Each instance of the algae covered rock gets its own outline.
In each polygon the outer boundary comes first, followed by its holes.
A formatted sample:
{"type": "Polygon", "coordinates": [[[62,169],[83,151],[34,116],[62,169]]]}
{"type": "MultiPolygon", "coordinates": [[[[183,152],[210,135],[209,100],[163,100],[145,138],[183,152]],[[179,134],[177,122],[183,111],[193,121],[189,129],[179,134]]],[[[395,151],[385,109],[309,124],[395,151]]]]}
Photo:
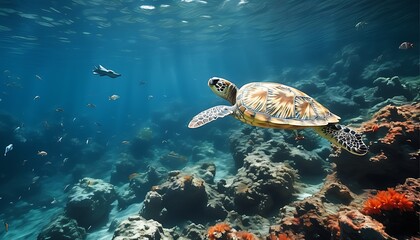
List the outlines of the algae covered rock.
{"type": "Polygon", "coordinates": [[[162,239],[169,240],[173,239],[168,230],[163,228],[159,222],[152,220],[146,220],[137,215],[134,215],[129,217],[125,220],[121,222],[117,228],[114,233],[113,240],[130,240],[128,239],[137,240],[143,239],[156,240],[160,240],[162,239]]]}
{"type": "Polygon", "coordinates": [[[283,163],[275,163],[271,162],[268,155],[266,155],[262,152],[255,152],[247,156],[244,160],[244,166],[238,170],[238,173],[235,177],[229,191],[228,195],[231,196],[234,202],[235,209],[240,213],[246,213],[266,215],[272,212],[277,207],[288,202],[291,198],[293,193],[295,192],[294,187],[296,171],[288,167],[283,163]]]}
{"type": "Polygon", "coordinates": [[[157,219],[164,221],[170,219],[187,219],[201,217],[205,210],[208,202],[208,196],[204,184],[204,180],[191,175],[178,174],[178,175],[170,177],[167,181],[160,185],[153,187],[152,192],[149,192],[146,196],[143,207],[140,212],[143,217],[157,219]]]}
{"type": "Polygon", "coordinates": [[[63,215],[59,215],[59,216],[50,222],[42,231],[37,238],[39,240],[83,240],[86,236],[86,232],[84,228],[78,226],[76,220],[67,217],[63,215]]]}
{"type": "Polygon", "coordinates": [[[354,239],[369,240],[373,239],[378,240],[397,240],[389,235],[384,231],[384,226],[379,222],[375,220],[370,217],[363,214],[356,210],[352,210],[350,211],[344,211],[340,212],[338,218],[340,229],[340,239],[354,239]]]}
{"type": "Polygon", "coordinates": [[[66,215],[77,220],[78,224],[86,228],[91,226],[95,226],[106,219],[111,209],[111,205],[116,199],[116,193],[112,185],[103,181],[104,180],[89,178],[83,178],[71,189],[66,207],[66,215]]]}

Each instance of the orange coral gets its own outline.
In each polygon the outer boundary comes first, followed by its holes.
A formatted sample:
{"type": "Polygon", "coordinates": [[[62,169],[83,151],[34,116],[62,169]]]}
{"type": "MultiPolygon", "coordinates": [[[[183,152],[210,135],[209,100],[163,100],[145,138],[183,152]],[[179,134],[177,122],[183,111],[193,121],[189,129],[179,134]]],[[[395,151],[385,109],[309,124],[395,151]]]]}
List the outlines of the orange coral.
{"type": "Polygon", "coordinates": [[[208,230],[208,237],[210,240],[225,239],[226,239],[231,230],[232,229],[230,225],[226,223],[219,223],[215,225],[210,227],[208,230]]]}
{"type": "Polygon", "coordinates": [[[237,239],[242,240],[257,240],[257,239],[254,234],[244,231],[238,231],[240,232],[236,232],[235,234],[237,238],[237,239]]]}
{"type": "Polygon", "coordinates": [[[379,191],[376,196],[373,197],[366,200],[364,204],[363,213],[370,215],[378,214],[384,211],[388,211],[392,210],[397,209],[401,211],[409,211],[413,210],[413,202],[409,201],[405,196],[406,195],[396,192],[393,188],[388,188],[387,191],[379,191]]]}
{"type": "Polygon", "coordinates": [[[289,240],[288,236],[285,234],[279,234],[278,236],[278,240],[289,240]]]}
{"type": "Polygon", "coordinates": [[[278,234],[277,236],[273,233],[271,233],[268,237],[269,240],[290,240],[290,238],[288,238],[288,235],[284,233],[278,234]]]}

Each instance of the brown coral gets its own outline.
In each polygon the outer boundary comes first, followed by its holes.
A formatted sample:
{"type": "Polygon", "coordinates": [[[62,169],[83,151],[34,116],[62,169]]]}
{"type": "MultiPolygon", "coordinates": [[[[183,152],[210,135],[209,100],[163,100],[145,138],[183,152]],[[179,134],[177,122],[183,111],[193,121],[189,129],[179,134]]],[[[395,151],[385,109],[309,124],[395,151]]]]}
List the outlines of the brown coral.
{"type": "Polygon", "coordinates": [[[419,131],[419,125],[418,120],[420,117],[420,103],[416,103],[416,104],[400,106],[395,106],[389,105],[383,108],[376,113],[374,115],[371,120],[365,123],[361,127],[363,131],[369,135],[380,135],[379,141],[382,143],[389,144],[395,143],[393,142],[407,138],[403,136],[415,134],[416,131],[419,131]]]}

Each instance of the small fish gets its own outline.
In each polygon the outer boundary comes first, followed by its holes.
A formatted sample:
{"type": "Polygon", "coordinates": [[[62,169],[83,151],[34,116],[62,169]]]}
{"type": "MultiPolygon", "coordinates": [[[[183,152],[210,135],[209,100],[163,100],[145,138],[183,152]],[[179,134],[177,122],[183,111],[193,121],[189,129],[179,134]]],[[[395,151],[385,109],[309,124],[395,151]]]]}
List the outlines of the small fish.
{"type": "Polygon", "coordinates": [[[37,182],[39,180],[40,176],[35,176],[34,178],[33,176],[32,182],[33,184],[37,182]]]}
{"type": "Polygon", "coordinates": [[[368,23],[363,21],[358,22],[355,26],[356,30],[359,30],[364,28],[368,23]]]}
{"type": "Polygon", "coordinates": [[[72,121],[73,122],[75,122],[77,118],[75,116],[72,121]]]}
{"type": "Polygon", "coordinates": [[[19,131],[21,127],[19,126],[14,129],[15,132],[19,131]]]}
{"type": "Polygon", "coordinates": [[[111,100],[114,101],[120,98],[120,96],[115,94],[113,96],[112,94],[109,98],[110,102],[111,100]]]}
{"type": "Polygon", "coordinates": [[[414,46],[414,44],[410,42],[404,42],[400,44],[399,49],[403,50],[407,50],[407,49],[415,47],[414,46]]]}
{"type": "Polygon", "coordinates": [[[39,97],[41,96],[37,95],[33,98],[33,100],[37,100],[41,98],[39,97]]]}
{"type": "Polygon", "coordinates": [[[150,100],[154,98],[154,96],[153,95],[149,95],[147,98],[149,99],[147,100],[150,100]]]}
{"type": "Polygon", "coordinates": [[[66,191],[70,186],[70,184],[68,184],[64,187],[63,191],[66,192],[66,191]]]}
{"type": "Polygon", "coordinates": [[[125,140],[121,142],[122,144],[126,145],[130,144],[130,142],[126,140],[125,140]]]}
{"type": "Polygon", "coordinates": [[[41,76],[37,75],[34,76],[39,80],[43,80],[41,76]]]}
{"type": "Polygon", "coordinates": [[[120,74],[115,72],[115,71],[107,69],[101,65],[95,66],[95,69],[93,70],[93,74],[96,75],[103,76],[107,76],[113,78],[119,77],[122,75],[120,74]]]}
{"type": "Polygon", "coordinates": [[[11,152],[9,151],[13,150],[13,144],[10,144],[5,147],[5,151],[4,156],[6,156],[8,152],[11,152]]]}
{"type": "Polygon", "coordinates": [[[5,232],[8,232],[9,228],[9,224],[6,222],[4,222],[5,230],[5,232]]]}
{"type": "Polygon", "coordinates": [[[64,109],[62,108],[56,108],[55,111],[58,112],[64,112],[64,109]]]}
{"type": "Polygon", "coordinates": [[[89,103],[88,102],[87,107],[92,108],[96,108],[96,105],[91,103],[89,103]]]}
{"type": "Polygon", "coordinates": [[[45,151],[38,151],[37,155],[43,156],[47,156],[49,154],[45,151]]]}
{"type": "Polygon", "coordinates": [[[62,142],[63,137],[59,137],[57,141],[58,142],[62,142]]]}
{"type": "Polygon", "coordinates": [[[52,202],[51,200],[51,204],[53,204],[57,203],[57,201],[54,197],[52,202]]]}

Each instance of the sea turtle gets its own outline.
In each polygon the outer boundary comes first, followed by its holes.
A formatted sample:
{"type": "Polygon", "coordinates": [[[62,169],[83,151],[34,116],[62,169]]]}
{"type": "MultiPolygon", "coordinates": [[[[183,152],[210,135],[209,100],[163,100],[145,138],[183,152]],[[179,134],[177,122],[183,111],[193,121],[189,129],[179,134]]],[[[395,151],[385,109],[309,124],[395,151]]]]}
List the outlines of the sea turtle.
{"type": "Polygon", "coordinates": [[[269,82],[257,82],[249,83],[238,89],[236,85],[225,79],[217,77],[209,78],[208,84],[211,90],[217,95],[230,102],[232,106],[221,105],[213,107],[201,112],[192,119],[187,127],[192,128],[197,128],[217,119],[230,115],[249,125],[267,128],[286,129],[295,129],[312,128],[320,135],[328,140],[332,143],[356,155],[365,155],[369,150],[362,140],[362,136],[358,133],[346,126],[338,124],[340,117],[332,113],[326,108],[309,96],[301,91],[291,87],[282,84],[269,82]]]}

